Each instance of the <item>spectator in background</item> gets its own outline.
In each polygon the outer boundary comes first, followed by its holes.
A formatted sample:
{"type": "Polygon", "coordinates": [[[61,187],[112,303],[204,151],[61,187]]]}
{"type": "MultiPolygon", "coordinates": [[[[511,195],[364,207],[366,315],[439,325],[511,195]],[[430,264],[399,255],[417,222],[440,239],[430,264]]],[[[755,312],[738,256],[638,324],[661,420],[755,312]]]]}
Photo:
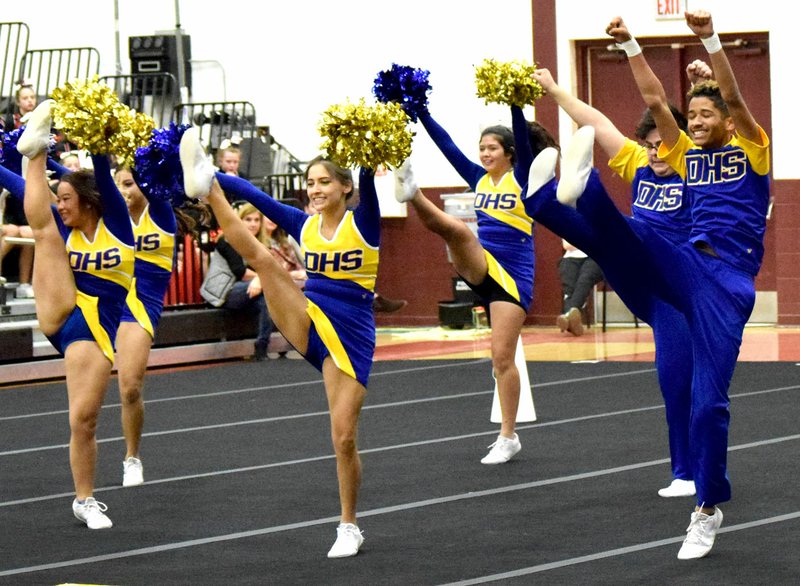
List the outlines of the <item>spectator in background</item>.
{"type": "Polygon", "coordinates": [[[276,259],[290,274],[294,282],[302,289],[308,276],[303,262],[301,249],[298,243],[273,221],[265,216],[263,216],[262,224],[266,237],[270,244],[270,251],[276,259]]]}
{"type": "Polygon", "coordinates": [[[0,265],[8,252],[19,246],[18,277],[19,284],[15,291],[15,298],[33,298],[34,294],[31,282],[33,269],[34,247],[26,245],[19,245],[7,242],[6,238],[33,238],[33,233],[25,217],[22,202],[14,197],[6,197],[4,207],[0,219],[0,265]]]}
{"type": "MultiPolygon", "coordinates": [[[[273,328],[273,323],[268,311],[262,289],[260,278],[252,268],[247,265],[242,257],[225,239],[224,235],[217,240],[216,249],[226,261],[237,280],[227,297],[222,307],[234,310],[241,310],[251,312],[258,321],[258,326],[253,358],[258,362],[266,358],[270,338],[273,328]]],[[[237,214],[248,230],[267,250],[271,250],[271,241],[266,231],[264,215],[251,204],[245,203],[238,208],[237,214]]]]}
{"type": "Polygon", "coordinates": [[[562,288],[563,299],[562,314],[557,317],[557,324],[561,332],[569,331],[574,337],[583,335],[582,309],[586,304],[589,294],[594,286],[604,278],[602,271],[598,264],[583,252],[562,238],[564,253],[558,265],[562,288]]]}
{"type": "Polygon", "coordinates": [[[29,115],[35,108],[37,104],[37,96],[34,88],[29,82],[23,81],[15,93],[15,111],[10,113],[3,122],[5,132],[20,128],[26,122],[29,115]]]}
{"type": "Polygon", "coordinates": [[[77,152],[73,151],[66,151],[60,155],[60,164],[71,172],[79,171],[82,167],[80,158],[77,152]]]}
{"type": "Polygon", "coordinates": [[[223,143],[218,150],[216,154],[216,164],[220,171],[226,174],[237,176],[239,175],[239,169],[241,158],[241,152],[238,147],[230,143],[223,143]]]}
{"type": "MultiPolygon", "coordinates": [[[[7,253],[18,245],[5,242],[7,237],[33,238],[33,235],[23,210],[22,202],[14,198],[7,198],[0,220],[0,264],[7,253]]],[[[3,123],[3,129],[7,132],[20,128],[25,123],[37,104],[37,96],[33,86],[24,80],[15,92],[15,111],[10,113],[3,123]]],[[[33,267],[34,247],[24,245],[20,246],[18,279],[20,283],[15,292],[15,298],[33,298],[34,294],[31,282],[33,267]]]]}

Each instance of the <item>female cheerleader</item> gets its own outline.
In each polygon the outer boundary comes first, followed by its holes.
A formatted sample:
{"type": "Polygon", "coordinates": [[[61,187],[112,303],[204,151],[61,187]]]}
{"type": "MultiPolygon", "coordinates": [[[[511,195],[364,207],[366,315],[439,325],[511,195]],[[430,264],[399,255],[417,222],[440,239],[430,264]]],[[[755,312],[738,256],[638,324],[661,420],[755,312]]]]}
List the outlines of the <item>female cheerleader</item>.
{"type": "Polygon", "coordinates": [[[357,427],[375,348],[375,328],[372,306],[378,263],[380,215],[372,172],[363,168],[360,174],[360,203],[354,211],[346,208],[354,188],[350,172],[321,157],[309,162],[306,174],[308,196],[317,213],[312,215],[276,201],[241,178],[215,172],[204,151],[196,128],[189,128],[181,140],[181,159],[187,196],[207,198],[227,240],[259,275],[270,314],[285,338],[314,366],[322,372],[330,411],[332,439],[336,457],[342,520],[337,529],[337,539],[327,555],[332,558],[355,556],[364,540],[356,521],[356,506],[361,477],[361,465],[357,447],[357,427]],[[253,204],[300,243],[304,252],[308,278],[303,291],[294,282],[291,276],[269,251],[244,226],[225,198],[226,192],[253,204]]]}
{"type": "Polygon", "coordinates": [[[92,157],[96,175],[84,170],[69,174],[59,184],[55,207],[45,173],[51,123],[51,101],[42,102],[33,113],[17,145],[19,152],[30,159],[25,179],[24,209],[35,238],[34,280],[37,285],[35,304],[40,329],[64,357],[69,404],[70,438],[70,461],[75,489],[72,513],[92,529],[111,528],[112,522],[104,513],[108,508],[93,498],[97,446],[95,434],[98,417],[113,364],[114,339],[134,272],[134,238],[125,202],[114,184],[107,158],[99,156],[92,157]]]}
{"type": "Polygon", "coordinates": [[[474,203],[478,226],[477,237],[464,222],[446,213],[431,202],[417,188],[408,162],[398,169],[396,175],[401,185],[397,194],[398,200],[411,203],[425,226],[442,237],[447,244],[456,271],[483,300],[489,309],[491,320],[491,347],[493,370],[496,379],[502,417],[500,432],[490,451],[480,462],[487,464],[503,464],[520,451],[521,444],[515,429],[520,392],[520,376],[514,359],[518,340],[532,299],[534,256],[531,219],[524,210],[520,196],[533,156],[528,137],[528,127],[520,107],[511,106],[513,132],[504,126],[491,126],[482,132],[479,145],[480,165],[472,162],[457,148],[450,137],[425,109],[418,117],[435,143],[476,195],[474,203]]]}

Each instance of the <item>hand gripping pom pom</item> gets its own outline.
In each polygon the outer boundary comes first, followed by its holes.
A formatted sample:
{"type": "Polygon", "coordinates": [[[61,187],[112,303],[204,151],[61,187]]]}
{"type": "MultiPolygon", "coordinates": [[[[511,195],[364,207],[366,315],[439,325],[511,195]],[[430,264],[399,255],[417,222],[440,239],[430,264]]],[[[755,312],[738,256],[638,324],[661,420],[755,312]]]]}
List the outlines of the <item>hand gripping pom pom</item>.
{"type": "Polygon", "coordinates": [[[492,59],[485,59],[482,65],[476,67],[476,82],[477,96],[484,99],[487,104],[491,102],[522,107],[532,104],[545,93],[540,84],[531,77],[532,73],[536,70],[535,66],[515,61],[504,63],[499,63],[492,59]]]}
{"type": "Polygon", "coordinates": [[[329,107],[323,114],[323,118],[318,127],[324,141],[321,147],[332,161],[345,168],[356,166],[374,169],[381,165],[398,166],[410,155],[413,134],[407,127],[408,118],[400,105],[393,103],[366,106],[363,97],[358,104],[346,103],[329,107]]]}
{"type": "Polygon", "coordinates": [[[177,125],[172,121],[168,127],[153,130],[148,146],[137,148],[134,158],[134,174],[137,184],[149,199],[168,201],[175,207],[182,205],[187,197],[184,188],[184,178],[179,155],[181,138],[190,125],[177,125]]]}
{"type": "Polygon", "coordinates": [[[389,70],[379,72],[374,82],[373,93],[379,102],[386,103],[392,102],[400,104],[403,109],[412,121],[416,122],[420,114],[426,112],[428,107],[428,93],[432,90],[428,81],[429,71],[393,64],[389,70]]]}

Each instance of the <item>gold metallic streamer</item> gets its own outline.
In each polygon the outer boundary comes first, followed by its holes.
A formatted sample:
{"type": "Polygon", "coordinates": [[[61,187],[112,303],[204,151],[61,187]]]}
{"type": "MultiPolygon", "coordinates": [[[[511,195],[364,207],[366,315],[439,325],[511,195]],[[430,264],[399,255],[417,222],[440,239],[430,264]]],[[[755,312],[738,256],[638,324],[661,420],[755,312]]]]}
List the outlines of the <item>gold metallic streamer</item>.
{"type": "Polygon", "coordinates": [[[501,63],[491,59],[485,59],[481,65],[476,67],[476,82],[477,96],[484,99],[487,104],[492,102],[523,107],[531,104],[544,95],[544,91],[540,84],[530,76],[536,70],[536,66],[517,61],[505,62],[501,63]]]}
{"type": "Polygon", "coordinates": [[[66,138],[81,148],[95,154],[116,155],[120,164],[132,164],[136,148],[146,145],[155,126],[154,120],[146,114],[138,113],[120,102],[118,97],[108,85],[99,81],[96,75],[90,79],[68,82],[52,91],[52,97],[55,101],[52,111],[54,126],[63,132],[66,138]]]}
{"type": "Polygon", "coordinates": [[[399,166],[410,155],[413,134],[408,127],[408,117],[398,103],[378,103],[367,107],[363,98],[356,104],[348,102],[331,106],[322,115],[322,119],[318,126],[320,135],[325,139],[321,147],[335,163],[347,168],[358,166],[374,169],[381,165],[399,166]]]}

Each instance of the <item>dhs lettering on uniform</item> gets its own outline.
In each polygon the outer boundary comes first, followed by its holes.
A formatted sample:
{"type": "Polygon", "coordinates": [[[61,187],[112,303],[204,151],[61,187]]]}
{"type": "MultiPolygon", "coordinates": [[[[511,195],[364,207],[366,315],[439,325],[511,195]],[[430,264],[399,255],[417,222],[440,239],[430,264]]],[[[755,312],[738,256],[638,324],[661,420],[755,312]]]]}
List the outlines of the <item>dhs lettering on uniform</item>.
{"type": "Polygon", "coordinates": [[[310,271],[323,273],[328,272],[351,271],[360,269],[363,264],[364,251],[360,249],[353,249],[355,250],[343,251],[319,252],[307,251],[305,257],[306,268],[310,271]]]}
{"type": "Polygon", "coordinates": [[[497,194],[499,193],[477,193],[475,198],[474,207],[478,209],[511,210],[516,206],[517,200],[517,195],[513,193],[497,194]]]}
{"type": "Polygon", "coordinates": [[[722,183],[739,181],[745,178],[747,169],[747,157],[743,150],[738,149],[708,152],[694,151],[688,154],[686,158],[687,170],[687,185],[705,185],[713,183],[722,183]]]}
{"type": "Polygon", "coordinates": [[[637,194],[634,205],[639,208],[661,212],[671,211],[679,209],[682,203],[683,189],[683,183],[658,184],[645,181],[641,181],[638,185],[637,194]]]}
{"type": "Polygon", "coordinates": [[[149,234],[136,236],[135,251],[143,251],[145,252],[158,250],[161,245],[159,233],[153,233],[149,234]]]}
{"type": "Polygon", "coordinates": [[[110,269],[117,267],[121,264],[121,252],[117,247],[99,251],[90,252],[74,251],[69,251],[69,260],[71,268],[76,271],[86,272],[110,269]]]}

